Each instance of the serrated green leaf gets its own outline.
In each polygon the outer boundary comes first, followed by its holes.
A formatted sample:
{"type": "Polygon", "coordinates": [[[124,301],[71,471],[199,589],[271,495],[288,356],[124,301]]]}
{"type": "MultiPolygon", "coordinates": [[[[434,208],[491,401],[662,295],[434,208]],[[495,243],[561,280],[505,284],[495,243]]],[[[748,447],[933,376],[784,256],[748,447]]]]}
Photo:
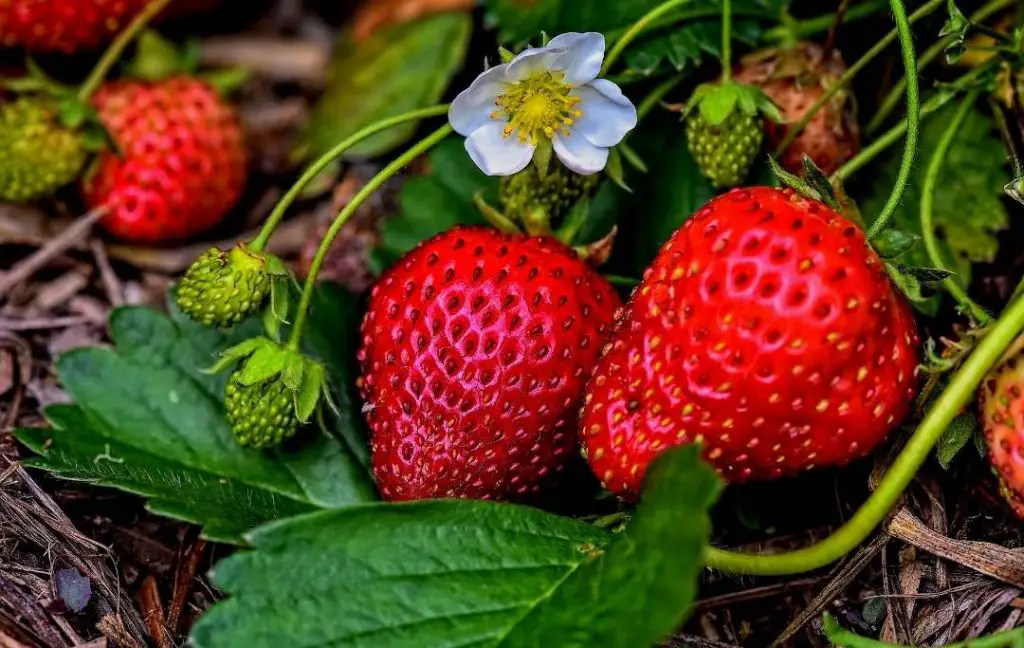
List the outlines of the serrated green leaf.
{"type": "Polygon", "coordinates": [[[418,243],[458,224],[486,224],[485,220],[474,202],[474,197],[479,191],[483,200],[491,204],[497,204],[498,179],[484,175],[476,166],[466,152],[462,139],[453,138],[440,143],[429,155],[429,173],[424,176],[408,178],[403,184],[399,198],[399,213],[386,220],[381,228],[379,245],[374,254],[373,261],[378,271],[388,266],[418,243]]]}
{"type": "Polygon", "coordinates": [[[323,366],[315,362],[308,362],[305,369],[302,385],[295,395],[295,408],[298,419],[303,423],[307,422],[315,410],[322,392],[326,387],[325,372],[323,366]]]}
{"type": "MultiPolygon", "coordinates": [[[[951,146],[943,172],[936,188],[933,217],[943,257],[952,261],[957,280],[965,287],[970,283],[972,262],[991,262],[998,251],[997,233],[1009,225],[1009,217],[999,192],[1010,177],[1005,166],[1005,149],[983,112],[975,108],[969,114],[951,146]]],[[[861,177],[869,179],[865,185],[851,185],[851,192],[857,199],[865,219],[870,222],[879,214],[894,184],[900,162],[899,154],[878,157],[878,162],[865,169],[861,177]]],[[[892,226],[920,237],[920,189],[923,185],[927,164],[916,164],[892,226]]],[[[958,105],[951,104],[941,109],[923,124],[918,160],[929,160],[958,105]]],[[[933,266],[923,246],[915,246],[900,259],[908,266],[933,266]]]]}
{"type": "MultiPolygon", "coordinates": [[[[199,371],[219,350],[259,333],[259,319],[250,318],[228,333],[198,325],[174,309],[170,318],[148,308],[130,307],[113,311],[110,324],[115,349],[83,348],[62,355],[56,367],[63,386],[76,404],[46,408],[50,428],[16,430],[17,437],[38,455],[29,463],[64,478],[88,481],[143,495],[155,512],[200,524],[207,538],[241,544],[242,534],[259,524],[307,511],[375,500],[375,493],[363,458],[335,439],[319,435],[295,449],[271,454],[240,448],[233,438],[224,414],[223,393],[227,375],[208,375],[199,371]]],[[[309,325],[310,341],[335,375],[355,373],[354,344],[359,334],[344,327],[357,325],[358,318],[339,317],[339,312],[356,311],[355,299],[334,286],[319,288],[309,325]]],[[[330,427],[334,438],[361,433],[348,420],[334,418],[330,427]]]]}
{"type": "Polygon", "coordinates": [[[938,441],[936,452],[937,459],[944,470],[948,470],[953,459],[961,450],[977,433],[981,429],[977,419],[973,413],[968,412],[955,417],[938,441]]]}
{"type": "Polygon", "coordinates": [[[898,257],[908,251],[920,241],[920,236],[912,233],[894,229],[887,229],[872,241],[873,246],[882,258],[888,259],[898,257]]]}
{"type": "MultiPolygon", "coordinates": [[[[381,27],[368,37],[355,43],[349,31],[342,34],[333,54],[326,89],[314,108],[299,145],[300,154],[314,157],[323,154],[344,139],[373,122],[434,104],[439,101],[454,74],[462,65],[471,32],[472,19],[467,12],[445,12],[396,25],[381,27]]],[[[415,132],[417,123],[407,123],[371,137],[349,150],[346,157],[370,157],[385,153],[406,142],[415,132]]]]}
{"type": "Polygon", "coordinates": [[[251,536],[255,551],[237,554],[216,566],[215,581],[231,596],[213,609],[195,626],[192,641],[197,648],[236,645],[252,648],[325,645],[325,636],[333,647],[380,645],[392,648],[432,648],[442,646],[534,647],[538,646],[624,648],[653,645],[681,624],[693,599],[710,526],[706,511],[717,494],[718,481],[692,446],[668,452],[653,465],[639,510],[622,532],[617,534],[527,507],[476,501],[430,501],[362,506],[295,518],[262,528],[251,536]],[[416,605],[408,605],[409,592],[415,592],[416,605]]]}

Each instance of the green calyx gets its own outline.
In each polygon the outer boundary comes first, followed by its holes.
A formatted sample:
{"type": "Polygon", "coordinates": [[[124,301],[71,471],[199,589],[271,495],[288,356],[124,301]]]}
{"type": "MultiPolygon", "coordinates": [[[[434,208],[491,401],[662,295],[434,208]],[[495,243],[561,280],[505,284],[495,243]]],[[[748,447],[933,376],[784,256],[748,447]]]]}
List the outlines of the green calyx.
{"type": "Polygon", "coordinates": [[[223,328],[233,326],[260,309],[265,299],[275,285],[273,277],[288,273],[282,263],[274,257],[240,244],[229,251],[212,248],[196,259],[187,270],[178,287],[177,300],[179,308],[191,318],[205,325],[223,328]]]}
{"type": "Polygon", "coordinates": [[[260,448],[274,446],[295,435],[301,426],[309,421],[322,403],[327,403],[332,409],[336,408],[331,398],[325,370],[323,365],[266,337],[258,337],[249,339],[225,351],[217,363],[206,372],[216,373],[238,364],[238,368],[233,371],[225,389],[226,412],[235,438],[242,446],[260,448]]]}
{"type": "Polygon", "coordinates": [[[84,166],[87,156],[87,149],[84,137],[79,131],[64,126],[59,117],[59,111],[55,102],[41,96],[23,96],[0,106],[0,149],[6,153],[0,165],[0,200],[12,202],[28,202],[52,195],[57,189],[75,180],[84,166]]]}
{"type": "Polygon", "coordinates": [[[719,83],[707,83],[698,87],[684,108],[688,145],[702,173],[718,189],[734,186],[743,182],[761,147],[764,136],[762,118],[766,117],[776,122],[781,121],[781,115],[772,101],[757,87],[728,81],[719,83]]]}

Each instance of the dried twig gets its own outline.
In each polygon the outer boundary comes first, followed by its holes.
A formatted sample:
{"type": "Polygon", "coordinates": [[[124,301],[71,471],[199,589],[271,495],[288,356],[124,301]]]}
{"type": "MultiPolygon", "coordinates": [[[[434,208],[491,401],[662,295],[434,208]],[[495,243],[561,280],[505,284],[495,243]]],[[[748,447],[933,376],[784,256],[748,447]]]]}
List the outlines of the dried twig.
{"type": "Polygon", "coordinates": [[[104,206],[92,210],[78,219],[75,223],[66,229],[34,253],[17,264],[8,272],[0,277],[0,299],[7,295],[11,290],[43,267],[53,258],[78,243],[86,237],[96,223],[108,212],[108,208],[104,206]]]}
{"type": "Polygon", "coordinates": [[[143,581],[139,591],[138,596],[149,635],[153,640],[158,648],[174,648],[166,626],[163,608],[156,581],[153,576],[149,575],[143,581]]]}
{"type": "Polygon", "coordinates": [[[124,301],[121,283],[110,264],[106,249],[102,241],[98,239],[92,239],[90,243],[90,247],[97,265],[107,298],[111,306],[116,307],[123,305],[124,301]]]}
{"type": "Polygon", "coordinates": [[[0,328],[9,331],[21,331],[48,330],[72,327],[90,323],[92,319],[86,316],[67,316],[65,317],[42,317],[26,319],[16,319],[0,318],[0,328]]]}
{"type": "Polygon", "coordinates": [[[201,562],[205,554],[206,542],[198,536],[198,532],[194,531],[190,535],[194,536],[194,542],[184,544],[178,558],[172,598],[168,613],[167,626],[174,634],[180,631],[181,614],[191,591],[201,562]]]}

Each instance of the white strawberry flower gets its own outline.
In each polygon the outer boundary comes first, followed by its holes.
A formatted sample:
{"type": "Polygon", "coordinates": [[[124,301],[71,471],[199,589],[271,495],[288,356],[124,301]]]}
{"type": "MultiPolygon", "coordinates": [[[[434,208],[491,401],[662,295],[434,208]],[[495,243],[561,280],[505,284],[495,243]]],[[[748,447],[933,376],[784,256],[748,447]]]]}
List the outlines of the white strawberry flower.
{"type": "Polygon", "coordinates": [[[601,171],[607,163],[610,148],[618,144],[637,123],[637,110],[616,84],[598,77],[604,60],[605,40],[601,33],[571,33],[558,35],[543,47],[526,49],[509,62],[489,69],[476,78],[469,88],[459,94],[449,109],[449,120],[455,131],[466,137],[465,147],[475,164],[485,173],[492,176],[512,175],[524,169],[531,161],[538,146],[550,142],[554,152],[564,165],[578,174],[588,175],[601,171]]]}

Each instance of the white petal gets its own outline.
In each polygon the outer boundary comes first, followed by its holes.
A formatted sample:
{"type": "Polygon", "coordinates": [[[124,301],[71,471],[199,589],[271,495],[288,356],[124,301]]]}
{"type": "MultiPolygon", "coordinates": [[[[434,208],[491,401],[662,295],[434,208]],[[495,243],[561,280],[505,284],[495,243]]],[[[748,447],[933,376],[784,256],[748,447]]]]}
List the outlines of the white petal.
{"type": "Polygon", "coordinates": [[[605,52],[605,38],[603,34],[595,32],[588,32],[584,33],[570,32],[555,37],[548,44],[548,48],[565,48],[565,53],[559,63],[559,67],[565,71],[565,82],[572,86],[579,86],[594,80],[600,72],[605,52]]]}
{"type": "Polygon", "coordinates": [[[522,170],[531,162],[535,148],[533,144],[523,143],[515,136],[507,137],[503,136],[504,123],[492,122],[476,130],[465,140],[465,148],[476,165],[488,176],[502,176],[511,175],[522,170]]]}
{"type": "Polygon", "coordinates": [[[486,71],[477,77],[469,87],[458,95],[451,105],[448,115],[450,123],[456,132],[464,136],[468,136],[487,123],[491,121],[490,115],[495,109],[495,99],[506,81],[507,65],[500,65],[486,71]]]}
{"type": "Polygon", "coordinates": [[[544,71],[562,68],[561,62],[566,53],[565,47],[552,48],[550,46],[543,48],[528,48],[519,53],[508,65],[507,78],[511,81],[518,81],[544,71]]]}
{"type": "Polygon", "coordinates": [[[578,134],[566,136],[557,133],[553,139],[553,147],[557,156],[566,167],[575,172],[582,175],[589,175],[599,172],[606,166],[609,155],[609,150],[592,144],[584,137],[578,134]]]}
{"type": "Polygon", "coordinates": [[[619,143],[627,133],[637,126],[637,114],[636,109],[615,84],[605,80],[597,80],[575,89],[573,93],[580,96],[581,100],[577,107],[583,114],[575,122],[573,130],[583,135],[593,144],[600,147],[611,147],[619,143]]]}

